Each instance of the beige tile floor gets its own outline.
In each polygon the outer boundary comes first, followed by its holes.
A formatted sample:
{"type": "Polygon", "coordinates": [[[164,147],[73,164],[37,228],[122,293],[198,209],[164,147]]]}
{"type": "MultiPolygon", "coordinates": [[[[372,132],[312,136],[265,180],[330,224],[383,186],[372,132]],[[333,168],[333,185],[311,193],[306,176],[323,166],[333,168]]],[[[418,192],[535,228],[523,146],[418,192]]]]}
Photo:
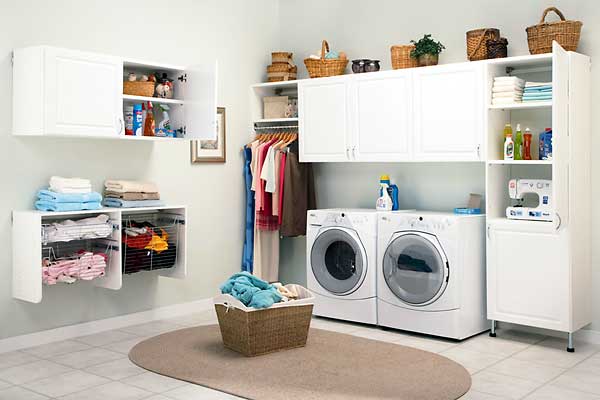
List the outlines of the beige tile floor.
{"type": "MultiPolygon", "coordinates": [[[[0,400],[38,400],[53,399],[76,400],[131,400],[136,399],[159,400],[224,400],[237,398],[227,394],[162,376],[137,367],[128,360],[127,353],[135,344],[151,336],[181,328],[216,323],[214,312],[206,312],[163,320],[35,347],[0,355],[0,400]]],[[[539,335],[499,329],[497,339],[483,334],[462,342],[451,341],[317,318],[313,320],[313,327],[341,332],[368,338],[422,349],[441,354],[460,363],[473,375],[472,390],[461,399],[470,400],[542,399],[547,400],[600,400],[600,346],[576,341],[576,353],[565,352],[566,341],[539,335]]]]}

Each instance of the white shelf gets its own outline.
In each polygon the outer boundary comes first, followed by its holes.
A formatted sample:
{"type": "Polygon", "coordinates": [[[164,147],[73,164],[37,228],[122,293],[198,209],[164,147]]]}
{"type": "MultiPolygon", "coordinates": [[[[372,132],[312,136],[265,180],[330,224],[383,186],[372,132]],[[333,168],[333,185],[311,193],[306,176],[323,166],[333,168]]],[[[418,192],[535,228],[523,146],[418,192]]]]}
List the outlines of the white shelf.
{"type": "Polygon", "coordinates": [[[140,96],[130,95],[123,94],[123,100],[127,101],[142,102],[149,102],[167,104],[176,104],[183,105],[185,101],[177,99],[172,99],[153,97],[140,96]]]}
{"type": "Polygon", "coordinates": [[[140,141],[152,141],[175,142],[179,142],[183,141],[192,140],[194,139],[182,138],[163,137],[155,136],[138,136],[122,135],[118,135],[117,139],[123,140],[140,141]]]}
{"type": "Polygon", "coordinates": [[[291,123],[294,122],[298,122],[298,118],[275,118],[271,119],[260,119],[253,121],[256,123],[280,123],[287,122],[291,123]]]}
{"type": "Polygon", "coordinates": [[[253,90],[254,89],[267,88],[277,88],[279,87],[284,88],[288,88],[292,86],[296,86],[298,84],[299,80],[288,80],[290,81],[268,82],[264,83],[260,83],[252,85],[253,90]]]}
{"type": "Polygon", "coordinates": [[[491,165],[552,165],[553,161],[551,160],[488,160],[487,163],[491,165]]]}
{"type": "Polygon", "coordinates": [[[553,104],[552,100],[545,101],[532,101],[516,103],[509,104],[491,105],[488,106],[489,109],[500,109],[504,110],[525,109],[547,108],[551,108],[553,104]]]}

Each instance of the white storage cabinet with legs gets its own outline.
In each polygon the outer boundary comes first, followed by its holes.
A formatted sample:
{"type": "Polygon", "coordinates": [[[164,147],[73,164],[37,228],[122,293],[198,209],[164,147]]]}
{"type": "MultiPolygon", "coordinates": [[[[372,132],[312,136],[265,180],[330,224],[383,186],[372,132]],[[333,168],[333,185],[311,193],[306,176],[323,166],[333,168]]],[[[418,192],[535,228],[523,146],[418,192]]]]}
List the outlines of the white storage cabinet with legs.
{"type": "Polygon", "coordinates": [[[505,109],[490,105],[488,116],[488,159],[486,167],[487,233],[487,295],[488,317],[491,321],[491,335],[495,336],[495,320],[566,332],[569,338],[568,351],[574,351],[572,334],[591,322],[591,249],[590,102],[590,57],[564,50],[555,42],[552,54],[494,61],[488,64],[489,89],[495,76],[504,75],[508,72],[520,77],[532,76],[532,80],[552,80],[553,101],[537,104],[522,104],[522,110],[515,105],[505,109]],[[500,147],[503,124],[509,122],[515,124],[526,119],[536,125],[538,133],[546,126],[552,126],[553,160],[502,161],[500,147]],[[506,219],[505,211],[510,204],[507,185],[511,178],[552,179],[552,200],[552,222],[506,219]]]}

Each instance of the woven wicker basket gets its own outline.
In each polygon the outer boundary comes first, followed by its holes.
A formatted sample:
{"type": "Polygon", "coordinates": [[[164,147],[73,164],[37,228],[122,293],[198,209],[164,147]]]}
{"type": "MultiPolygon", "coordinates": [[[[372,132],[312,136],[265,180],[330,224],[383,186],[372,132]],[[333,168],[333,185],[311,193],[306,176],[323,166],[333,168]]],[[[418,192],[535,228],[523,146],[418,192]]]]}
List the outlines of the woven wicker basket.
{"type": "Polygon", "coordinates": [[[415,46],[411,44],[412,45],[395,45],[391,47],[391,60],[393,69],[400,69],[418,67],[418,62],[416,58],[411,57],[411,53],[415,46]]]}
{"type": "Polygon", "coordinates": [[[326,40],[322,41],[321,58],[319,59],[306,58],[304,61],[306,67],[311,78],[326,77],[340,75],[344,74],[348,61],[347,59],[325,59],[326,52],[329,52],[329,46],[326,40]]]}
{"type": "Polygon", "coordinates": [[[554,7],[548,7],[544,12],[539,24],[531,26],[526,29],[529,49],[531,54],[540,54],[552,52],[552,42],[557,41],[566,51],[576,51],[579,42],[582,25],[581,21],[567,20],[564,16],[561,11],[554,7]],[[545,21],[547,14],[551,11],[555,12],[560,17],[560,21],[547,23],[545,21]]]}
{"type": "Polygon", "coordinates": [[[497,40],[490,39],[486,40],[487,54],[488,59],[499,58],[503,58],[507,57],[507,50],[508,40],[505,38],[501,38],[497,40]]]}
{"type": "Polygon", "coordinates": [[[297,66],[293,66],[289,64],[277,63],[279,64],[275,64],[267,66],[267,77],[269,82],[285,81],[297,79],[297,66]]]}
{"type": "Polygon", "coordinates": [[[500,39],[500,33],[498,29],[494,28],[480,28],[482,29],[477,29],[466,32],[467,52],[468,60],[473,61],[484,60],[488,58],[486,43],[487,40],[496,40],[500,39]]]}
{"type": "Polygon", "coordinates": [[[272,64],[276,64],[280,63],[285,64],[289,64],[293,65],[292,59],[293,55],[293,53],[289,52],[272,52],[272,64]]]}
{"type": "Polygon", "coordinates": [[[155,89],[155,82],[149,81],[123,81],[123,94],[149,97],[153,97],[155,89]]]}
{"type": "Polygon", "coordinates": [[[232,296],[226,295],[217,296],[214,301],[223,342],[225,347],[247,356],[255,356],[292,348],[302,347],[306,345],[313,310],[314,298],[306,289],[298,285],[287,285],[288,289],[291,286],[301,295],[299,300],[283,303],[279,303],[269,308],[263,309],[248,309],[232,296]]]}

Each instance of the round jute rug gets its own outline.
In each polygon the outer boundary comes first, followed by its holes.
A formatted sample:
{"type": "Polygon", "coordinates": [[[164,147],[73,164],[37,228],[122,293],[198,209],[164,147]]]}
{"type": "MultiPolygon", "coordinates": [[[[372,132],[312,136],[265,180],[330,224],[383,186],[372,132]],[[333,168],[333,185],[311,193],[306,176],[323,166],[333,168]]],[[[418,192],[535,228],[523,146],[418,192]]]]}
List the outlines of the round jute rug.
{"type": "Polygon", "coordinates": [[[183,329],[160,335],[146,340],[136,345],[129,354],[130,359],[137,365],[153,372],[218,390],[248,399],[259,400],[288,399],[316,400],[381,399],[414,400],[456,400],[468,391],[471,385],[470,375],[462,366],[440,355],[404,346],[318,329],[310,329],[307,347],[288,350],[255,357],[246,357],[223,347],[218,325],[183,329]]]}

